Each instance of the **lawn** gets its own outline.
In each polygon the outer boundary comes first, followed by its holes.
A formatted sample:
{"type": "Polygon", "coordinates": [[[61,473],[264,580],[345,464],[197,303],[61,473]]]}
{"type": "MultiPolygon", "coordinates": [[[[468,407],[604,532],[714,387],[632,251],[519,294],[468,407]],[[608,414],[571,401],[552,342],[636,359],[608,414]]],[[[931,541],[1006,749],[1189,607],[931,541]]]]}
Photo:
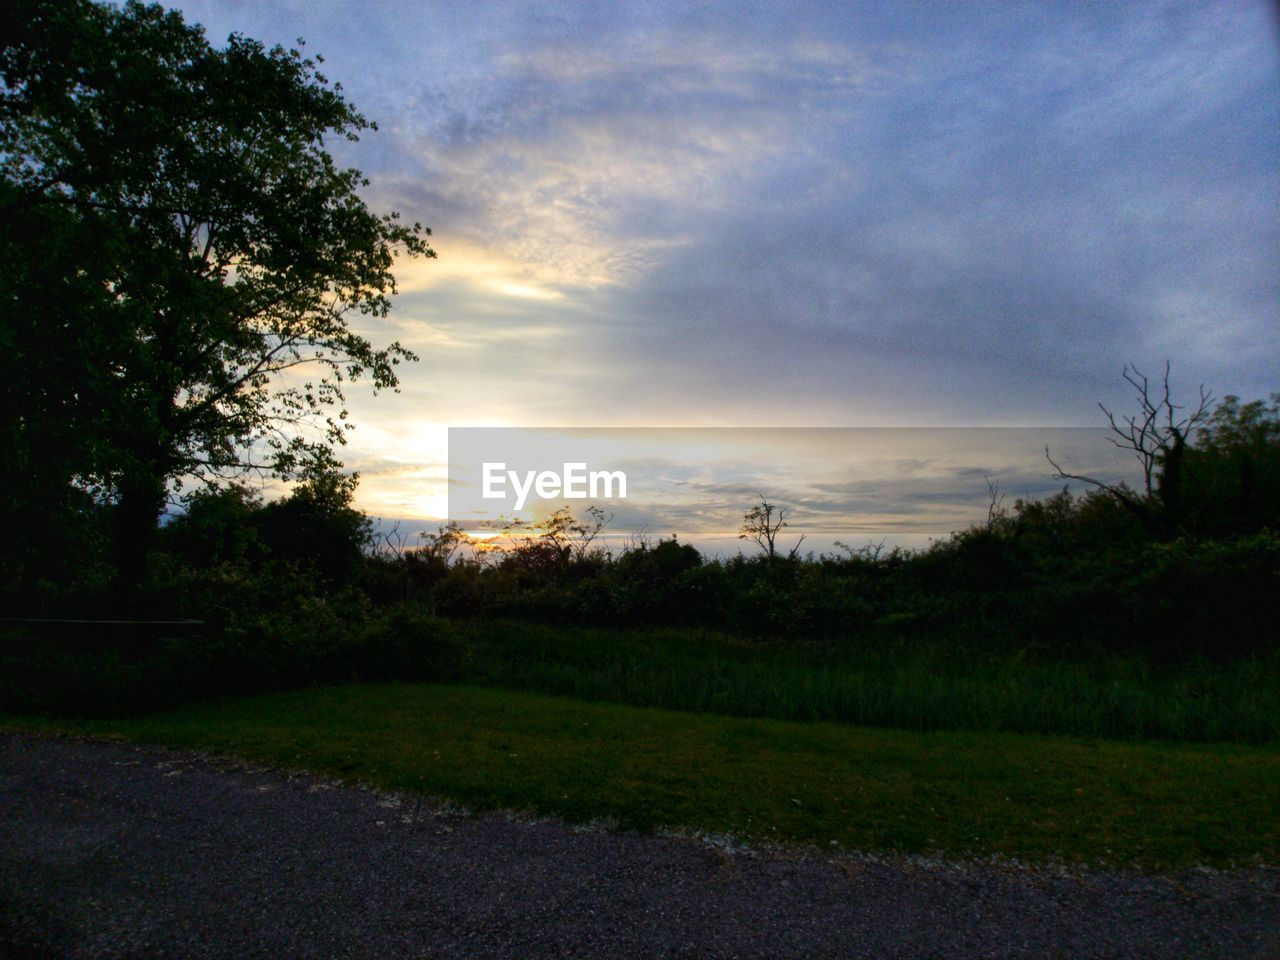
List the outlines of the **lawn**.
{"type": "Polygon", "coordinates": [[[616,705],[483,688],[421,684],[328,687],[205,703],[133,719],[57,722],[10,720],[8,726],[37,726],[225,753],[397,790],[422,791],[480,809],[501,808],[560,816],[575,822],[606,818],[626,828],[679,827],[757,841],[815,845],[824,849],[1009,857],[1156,868],[1280,861],[1280,750],[1257,746],[1096,740],[996,732],[921,732],[733,717],[616,705]]]}

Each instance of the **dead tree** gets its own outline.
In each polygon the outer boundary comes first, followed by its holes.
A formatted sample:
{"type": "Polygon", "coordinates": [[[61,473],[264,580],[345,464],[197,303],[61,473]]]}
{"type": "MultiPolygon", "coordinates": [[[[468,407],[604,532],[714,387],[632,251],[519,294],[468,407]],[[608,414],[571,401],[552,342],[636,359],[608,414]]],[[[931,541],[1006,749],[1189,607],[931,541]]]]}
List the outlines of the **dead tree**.
{"type": "Polygon", "coordinates": [[[1123,378],[1134,387],[1139,404],[1138,414],[1118,417],[1102,403],[1098,404],[1108,421],[1110,432],[1109,440],[1120,449],[1132,452],[1140,464],[1143,486],[1139,495],[1126,485],[1109,483],[1093,477],[1066,471],[1054,460],[1046,446],[1046,458],[1055,471],[1055,479],[1079,481],[1107,493],[1136,515],[1148,529],[1171,532],[1178,528],[1181,518],[1184,455],[1189,435],[1208,417],[1213,398],[1202,384],[1199,389],[1199,401],[1193,409],[1173,402],[1170,381],[1170,365],[1167,361],[1160,384],[1153,384],[1132,365],[1125,365],[1123,378]]]}
{"type": "Polygon", "coordinates": [[[1009,514],[1005,505],[1006,493],[1000,489],[999,481],[985,476],[989,500],[987,519],[987,528],[992,529],[1002,526],[1008,519],[1009,514]]]}
{"type": "MultiPolygon", "coordinates": [[[[586,517],[575,521],[570,530],[573,536],[572,545],[573,556],[578,561],[584,561],[591,553],[593,544],[605,529],[613,520],[615,515],[611,513],[606,514],[602,509],[594,505],[589,505],[586,511],[586,517]]],[[[605,549],[604,555],[609,558],[612,554],[605,549]]]]}
{"type": "Polygon", "coordinates": [[[387,532],[383,533],[380,543],[374,543],[373,552],[376,556],[384,557],[389,560],[398,562],[403,560],[407,550],[408,535],[401,530],[401,522],[397,520],[387,532]]]}

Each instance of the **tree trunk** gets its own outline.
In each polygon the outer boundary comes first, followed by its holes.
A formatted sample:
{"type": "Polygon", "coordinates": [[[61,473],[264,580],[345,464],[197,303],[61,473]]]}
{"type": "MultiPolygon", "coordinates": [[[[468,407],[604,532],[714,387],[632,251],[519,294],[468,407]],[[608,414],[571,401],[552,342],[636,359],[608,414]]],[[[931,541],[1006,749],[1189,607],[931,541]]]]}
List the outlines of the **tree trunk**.
{"type": "Polygon", "coordinates": [[[1162,517],[1165,537],[1175,537],[1182,529],[1182,494],[1183,466],[1186,446],[1184,436],[1177,434],[1163,456],[1158,477],[1158,490],[1162,511],[1162,517]]]}
{"type": "Polygon", "coordinates": [[[146,561],[153,542],[159,516],[163,508],[165,497],[165,478],[159,471],[140,469],[126,476],[120,485],[116,513],[114,552],[115,566],[115,585],[118,599],[131,606],[136,602],[136,593],[146,571],[146,561]]]}

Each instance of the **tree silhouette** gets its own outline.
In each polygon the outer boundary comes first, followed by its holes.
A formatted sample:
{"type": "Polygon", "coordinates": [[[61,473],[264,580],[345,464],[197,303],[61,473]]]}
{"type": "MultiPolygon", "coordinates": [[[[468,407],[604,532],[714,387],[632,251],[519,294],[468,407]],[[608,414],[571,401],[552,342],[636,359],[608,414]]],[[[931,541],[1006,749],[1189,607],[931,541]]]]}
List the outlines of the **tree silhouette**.
{"type": "Polygon", "coordinates": [[[218,50],[178,13],[133,2],[119,9],[80,0],[21,0],[10,7],[0,63],[0,149],[4,178],[0,202],[3,249],[17,260],[4,282],[5,390],[21,400],[4,451],[38,459],[41,433],[56,424],[65,437],[57,479],[89,485],[117,505],[117,565],[126,584],[136,579],[170,483],[222,480],[254,469],[288,477],[318,476],[335,467],[334,449],[349,428],[342,389],[345,381],[368,377],[375,390],[396,387],[395,365],[414,356],[396,342],[379,349],[347,326],[350,313],[385,316],[396,287],[391,268],[397,252],[432,257],[423,227],[369,211],[358,193],[367,182],[357,170],[337,167],[325,143],[372,128],[303,54],[234,35],[218,50]]]}
{"type": "Polygon", "coordinates": [[[1268,401],[1258,400],[1243,403],[1235,395],[1226,395],[1200,427],[1194,443],[1186,449],[1183,468],[1186,476],[1183,500],[1188,526],[1198,535],[1229,536],[1280,528],[1280,394],[1272,394],[1268,401]]]}
{"type": "Polygon", "coordinates": [[[1202,385],[1196,406],[1188,408],[1173,401],[1170,380],[1170,364],[1166,362],[1162,382],[1154,384],[1134,366],[1126,365],[1122,376],[1134,388],[1138,401],[1137,414],[1117,416],[1103,404],[1098,404],[1108,420],[1112,443],[1120,449],[1131,451],[1139,462],[1143,478],[1143,490],[1139,495],[1123,484],[1112,484],[1089,476],[1067,472],[1054,459],[1046,446],[1045,454],[1058,479],[1080,481],[1105,492],[1121,503],[1151,530],[1171,534],[1177,532],[1183,517],[1184,463],[1189,440],[1209,415],[1212,397],[1202,385]]]}
{"type": "MultiPolygon", "coordinates": [[[[791,508],[770,503],[764,495],[760,494],[760,501],[745,513],[739,535],[739,539],[750,540],[756,543],[768,561],[773,561],[777,555],[776,540],[781,530],[788,526],[787,518],[791,508]]],[[[798,554],[798,549],[805,538],[803,534],[787,556],[793,560],[798,554]]]]}

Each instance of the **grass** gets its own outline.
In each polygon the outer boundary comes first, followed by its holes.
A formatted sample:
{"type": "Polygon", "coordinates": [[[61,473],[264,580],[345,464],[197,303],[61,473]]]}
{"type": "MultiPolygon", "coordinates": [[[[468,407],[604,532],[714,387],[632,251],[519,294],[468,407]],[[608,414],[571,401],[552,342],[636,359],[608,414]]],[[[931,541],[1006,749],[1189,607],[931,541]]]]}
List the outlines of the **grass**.
{"type": "Polygon", "coordinates": [[[1163,868],[1280,861],[1280,752],[1236,744],[1136,743],[990,732],[920,732],[729,717],[596,703],[483,688],[433,685],[364,685],[312,689],[194,705],[135,719],[39,722],[60,729],[239,755],[279,766],[306,769],[395,790],[423,791],[479,808],[509,808],[582,821],[608,817],[625,827],[674,826],[744,838],[865,851],[985,856],[1163,868]]]}
{"type": "Polygon", "coordinates": [[[69,651],[44,642],[0,643],[0,712],[106,715],[137,712],[216,693],[249,692],[320,682],[339,683],[367,680],[444,681],[590,700],[755,718],[831,722],[919,731],[1000,731],[1101,738],[1280,744],[1280,652],[1216,661],[1205,658],[1156,665],[1143,657],[1100,654],[1077,659],[997,646],[994,642],[946,643],[943,639],[858,636],[831,644],[770,643],[687,629],[599,629],[474,620],[439,620],[407,604],[348,626],[331,616],[324,631],[311,622],[285,622],[204,641],[181,640],[147,647],[69,651]]]}
{"type": "Polygon", "coordinates": [[[792,644],[766,645],[699,631],[667,629],[612,630],[476,621],[443,624],[444,634],[463,646],[463,682],[594,700],[773,719],[840,722],[920,731],[941,730],[1009,731],[1095,737],[1267,743],[1280,740],[1280,658],[1247,658],[1218,663],[1204,660],[1159,668],[1138,657],[1098,656],[1088,660],[1051,659],[1010,652],[875,646],[846,643],[829,650],[792,644]]]}

